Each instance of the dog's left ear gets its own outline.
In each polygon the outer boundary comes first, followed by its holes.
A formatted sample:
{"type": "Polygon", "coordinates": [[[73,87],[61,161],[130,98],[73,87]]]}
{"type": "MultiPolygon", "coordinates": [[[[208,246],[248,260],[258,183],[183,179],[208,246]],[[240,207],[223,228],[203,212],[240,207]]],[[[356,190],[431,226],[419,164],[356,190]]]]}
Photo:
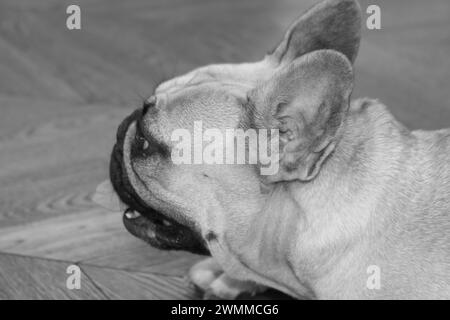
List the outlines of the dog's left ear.
{"type": "Polygon", "coordinates": [[[290,62],[304,54],[317,50],[330,49],[343,53],[352,63],[356,58],[360,44],[361,28],[361,10],[357,0],[324,0],[314,6],[296,20],[288,29],[285,34],[283,39],[276,48],[269,56],[272,59],[278,64],[282,65],[290,62]]]}
{"type": "Polygon", "coordinates": [[[343,54],[333,50],[319,50],[302,56],[286,66],[276,71],[272,78],[260,84],[249,93],[249,112],[256,127],[261,128],[279,129],[279,169],[277,174],[266,176],[267,182],[289,181],[293,180],[308,181],[313,179],[318,174],[323,163],[332,152],[339,140],[341,129],[349,107],[349,101],[353,86],[353,75],[351,63],[343,54]]]}

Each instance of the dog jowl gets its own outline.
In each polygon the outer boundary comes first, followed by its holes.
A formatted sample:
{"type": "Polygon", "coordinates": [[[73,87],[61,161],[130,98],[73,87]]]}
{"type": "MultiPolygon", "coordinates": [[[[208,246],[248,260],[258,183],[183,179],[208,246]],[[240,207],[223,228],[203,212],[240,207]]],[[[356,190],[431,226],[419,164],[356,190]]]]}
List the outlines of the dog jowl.
{"type": "MultiPolygon", "coordinates": [[[[267,286],[280,290],[294,297],[342,298],[387,297],[431,297],[449,294],[449,250],[450,168],[446,164],[444,174],[437,176],[431,171],[426,174],[434,188],[424,187],[412,172],[431,152],[450,153],[450,142],[436,136],[438,143],[425,147],[434,134],[424,137],[404,128],[377,101],[365,100],[350,101],[353,84],[353,63],[357,55],[360,41],[361,11],[354,0],[326,0],[311,8],[291,25],[277,47],[260,61],[240,64],[219,64],[204,66],[160,84],[141,108],[125,119],[119,127],[110,165],[110,180],[99,186],[97,200],[112,210],[124,209],[123,223],[130,232],[154,246],[164,249],[186,250],[213,256],[192,268],[190,275],[193,282],[208,293],[224,298],[234,298],[243,292],[257,293],[267,286]],[[180,128],[193,137],[200,121],[203,133],[212,130],[225,138],[227,130],[274,130],[267,142],[277,139],[277,146],[269,154],[276,154],[277,169],[269,174],[261,174],[262,161],[194,163],[173,160],[174,150],[181,146],[172,137],[180,128]],[[378,265],[384,280],[379,290],[369,290],[366,285],[368,265],[378,265]],[[441,192],[439,203],[435,207],[431,193],[441,192]],[[439,293],[430,289],[430,280],[442,289],[439,293]],[[424,201],[411,201],[404,196],[413,194],[424,201]],[[415,277],[416,286],[412,290],[407,276],[415,277]],[[422,215],[425,207],[433,211],[433,215],[422,215]],[[424,277],[416,277],[418,270],[424,270],[424,277]],[[433,250],[426,249],[431,243],[438,244],[433,250]],[[398,266],[409,266],[401,271],[398,266]]],[[[196,150],[193,138],[185,146],[187,150],[196,150]]],[[[252,150],[251,143],[245,143],[247,161],[252,150]]],[[[229,144],[221,143],[225,156],[229,144]]],[[[441,161],[442,156],[436,156],[432,161],[441,161]]]]}

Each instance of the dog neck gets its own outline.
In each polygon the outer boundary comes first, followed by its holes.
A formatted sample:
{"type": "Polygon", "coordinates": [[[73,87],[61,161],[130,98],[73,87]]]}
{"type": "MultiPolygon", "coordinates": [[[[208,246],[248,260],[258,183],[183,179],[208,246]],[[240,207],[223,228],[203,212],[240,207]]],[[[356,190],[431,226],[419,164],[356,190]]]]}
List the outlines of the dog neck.
{"type": "MultiPolygon", "coordinates": [[[[359,285],[351,290],[343,290],[342,283],[353,284],[352,276],[357,273],[366,272],[367,265],[356,265],[354,255],[363,256],[368,252],[367,246],[374,242],[383,226],[383,218],[375,215],[389,196],[388,186],[390,177],[384,172],[392,172],[393,168],[399,168],[405,156],[405,147],[411,144],[411,134],[394,119],[387,109],[376,101],[366,100],[358,100],[353,102],[342,131],[342,136],[333,153],[323,165],[317,177],[309,182],[287,182],[274,185],[264,204],[264,209],[242,225],[250,226],[239,230],[233,230],[234,236],[227,240],[226,233],[222,244],[217,243],[211,246],[213,255],[219,259],[225,270],[237,278],[249,279],[279,290],[298,298],[310,297],[329,298],[342,297],[342,292],[354,292],[365,289],[363,285],[359,285]],[[263,269],[265,273],[257,273],[263,269]]],[[[367,261],[363,258],[356,261],[367,261]]]]}
{"type": "Polygon", "coordinates": [[[244,269],[243,278],[250,279],[298,297],[312,296],[325,297],[334,297],[339,295],[339,289],[333,279],[348,277],[351,284],[351,268],[365,270],[366,266],[356,265],[351,258],[355,255],[363,255],[370,239],[380,228],[378,219],[374,219],[374,210],[386,195],[386,187],[389,178],[384,173],[397,166],[405,145],[404,139],[408,139],[408,131],[399,124],[382,105],[375,101],[365,100],[356,100],[352,105],[342,131],[342,136],[334,152],[322,167],[318,176],[312,181],[304,183],[300,181],[276,184],[268,197],[263,211],[249,223],[249,229],[241,232],[246,240],[234,245],[230,243],[228,257],[233,256],[227,263],[233,265],[235,274],[244,269]],[[262,264],[266,265],[265,274],[254,273],[262,264]]]}
{"type": "Polygon", "coordinates": [[[313,181],[305,183],[297,182],[288,183],[285,187],[288,192],[282,193],[285,201],[293,201],[299,208],[296,220],[298,231],[293,251],[289,252],[286,259],[291,260],[290,265],[296,268],[295,272],[300,281],[307,284],[318,296],[335,297],[340,290],[332,280],[347,277],[351,284],[352,268],[356,274],[366,270],[367,266],[356,265],[352,257],[364,255],[367,247],[381,228],[380,217],[376,217],[377,209],[389,197],[387,187],[391,177],[385,173],[399,167],[405,154],[405,146],[409,145],[405,140],[411,139],[409,131],[396,121],[385,107],[376,101],[364,100],[353,101],[343,128],[342,136],[334,152],[324,164],[318,176],[313,181]]]}

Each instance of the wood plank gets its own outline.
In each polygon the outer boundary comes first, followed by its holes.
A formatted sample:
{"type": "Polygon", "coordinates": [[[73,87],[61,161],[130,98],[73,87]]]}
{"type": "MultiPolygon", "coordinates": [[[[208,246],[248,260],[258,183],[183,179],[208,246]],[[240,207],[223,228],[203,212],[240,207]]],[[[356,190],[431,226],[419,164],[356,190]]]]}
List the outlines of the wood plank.
{"type": "Polygon", "coordinates": [[[50,103],[51,107],[41,108],[45,103],[38,104],[26,99],[0,99],[0,104],[5,107],[7,116],[0,122],[3,133],[0,137],[0,192],[2,199],[0,214],[0,227],[6,227],[76,212],[81,212],[98,207],[91,200],[96,185],[107,178],[109,155],[114,142],[114,138],[117,125],[130,110],[100,106],[86,107],[81,112],[73,105],[50,103]],[[28,103],[44,110],[42,118],[38,116],[32,121],[15,121],[20,118],[26,118],[28,103]],[[16,128],[11,128],[10,122],[16,123],[16,128]],[[60,112],[54,111],[59,107],[60,112]]]}
{"type": "Polygon", "coordinates": [[[111,299],[195,299],[200,298],[197,291],[191,286],[186,278],[164,276],[138,272],[134,272],[89,266],[81,264],[83,270],[102,291],[111,299]]]}
{"type": "Polygon", "coordinates": [[[92,282],[85,274],[81,274],[81,288],[70,290],[66,287],[66,282],[68,275],[66,272],[68,266],[72,264],[71,262],[43,259],[0,253],[0,299],[99,299],[105,299],[106,297],[92,282]]]}
{"type": "MultiPolygon", "coordinates": [[[[138,94],[148,94],[152,84],[164,77],[182,72],[204,63],[259,58],[271,47],[288,20],[281,25],[274,17],[287,12],[291,17],[297,15],[296,10],[292,13],[278,1],[264,0],[249,0],[226,3],[221,1],[175,0],[132,0],[124,4],[119,1],[79,1],[85,23],[80,31],[70,32],[65,25],[65,3],[44,0],[37,5],[31,1],[20,4],[13,0],[5,0],[7,9],[0,12],[0,18],[3,22],[0,31],[0,70],[4,76],[0,79],[0,91],[12,95],[64,100],[76,102],[107,102],[115,105],[126,104],[140,99],[138,94]]],[[[297,3],[297,8],[305,9],[312,1],[305,1],[297,3]]]]}
{"type": "Polygon", "coordinates": [[[185,276],[188,272],[189,268],[195,263],[204,258],[204,257],[185,252],[175,251],[164,251],[152,248],[148,245],[144,243],[139,243],[138,245],[132,246],[118,250],[112,250],[108,253],[102,255],[97,258],[80,261],[86,265],[111,267],[119,269],[173,276],[185,276]]]}
{"type": "Polygon", "coordinates": [[[107,212],[100,209],[73,214],[66,215],[18,226],[3,228],[0,234],[0,251],[25,255],[29,255],[54,259],[77,261],[94,257],[104,250],[108,251],[112,247],[134,242],[134,238],[126,232],[121,222],[121,215],[107,212]],[[114,242],[110,240],[114,238],[114,242]]]}
{"type": "Polygon", "coordinates": [[[98,209],[78,214],[73,214],[49,219],[24,225],[7,228],[3,228],[0,234],[0,251],[24,255],[28,255],[52,259],[82,262],[90,265],[105,266],[121,269],[151,272],[169,275],[185,275],[190,266],[202,257],[185,252],[165,251],[156,249],[129,234],[123,226],[121,213],[113,213],[98,209]]]}

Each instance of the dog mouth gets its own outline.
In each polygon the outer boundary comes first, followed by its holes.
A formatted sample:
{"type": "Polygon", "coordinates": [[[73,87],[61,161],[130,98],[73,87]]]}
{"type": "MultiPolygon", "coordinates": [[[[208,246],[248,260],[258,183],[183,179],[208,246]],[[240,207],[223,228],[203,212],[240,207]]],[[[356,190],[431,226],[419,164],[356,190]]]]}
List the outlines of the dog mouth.
{"type": "Polygon", "coordinates": [[[199,234],[188,227],[181,224],[173,219],[150,207],[138,196],[127,176],[123,161],[124,145],[125,137],[129,126],[141,116],[142,112],[138,109],[125,119],[118,128],[117,135],[117,140],[112,152],[110,164],[110,179],[114,189],[121,200],[127,207],[123,214],[123,222],[125,227],[130,233],[157,248],[167,250],[183,250],[198,254],[208,255],[209,252],[203,240],[199,234]]]}

